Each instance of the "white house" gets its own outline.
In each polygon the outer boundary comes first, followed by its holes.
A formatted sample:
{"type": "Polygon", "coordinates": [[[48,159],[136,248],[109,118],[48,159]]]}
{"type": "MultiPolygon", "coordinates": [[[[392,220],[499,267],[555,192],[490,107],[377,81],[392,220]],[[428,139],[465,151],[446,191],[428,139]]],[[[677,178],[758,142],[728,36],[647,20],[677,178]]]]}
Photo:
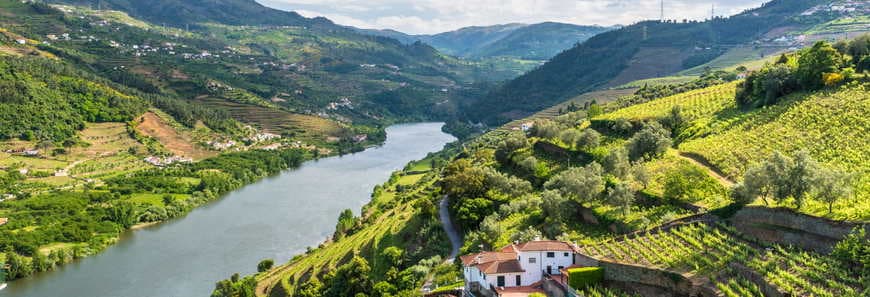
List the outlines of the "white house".
{"type": "Polygon", "coordinates": [[[537,240],[523,243],[512,244],[494,252],[483,252],[476,254],[462,256],[463,272],[467,289],[473,292],[484,291],[498,291],[502,289],[516,287],[527,287],[532,286],[544,279],[544,274],[559,275],[561,269],[572,266],[575,260],[574,255],[577,251],[577,247],[570,243],[560,241],[544,240],[537,240]]]}

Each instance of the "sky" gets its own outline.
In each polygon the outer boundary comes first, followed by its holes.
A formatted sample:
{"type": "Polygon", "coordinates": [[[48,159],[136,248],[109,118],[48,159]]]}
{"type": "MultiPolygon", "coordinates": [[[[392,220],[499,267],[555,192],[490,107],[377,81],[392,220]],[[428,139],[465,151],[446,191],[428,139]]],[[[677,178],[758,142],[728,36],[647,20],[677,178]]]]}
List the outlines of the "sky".
{"type": "MultiPolygon", "coordinates": [[[[431,34],[449,31],[469,26],[480,26],[511,23],[535,23],[549,21],[586,25],[608,25],[628,24],[647,19],[659,19],[661,0],[256,0],[262,4],[279,9],[295,11],[306,17],[324,16],[336,23],[369,29],[392,29],[411,34],[431,34]]],[[[733,15],[746,9],[760,6],[766,0],[664,0],[665,19],[689,19],[702,20],[709,17],[714,4],[716,16],[733,15]]]]}

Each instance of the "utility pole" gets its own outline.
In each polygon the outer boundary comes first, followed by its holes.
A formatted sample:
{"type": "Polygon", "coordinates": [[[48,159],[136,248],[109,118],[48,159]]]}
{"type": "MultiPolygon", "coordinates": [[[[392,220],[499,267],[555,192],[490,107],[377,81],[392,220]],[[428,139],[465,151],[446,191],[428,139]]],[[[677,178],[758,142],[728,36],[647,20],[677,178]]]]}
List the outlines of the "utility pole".
{"type": "Polygon", "coordinates": [[[715,3],[711,4],[711,20],[714,20],[715,18],[715,3]]]}
{"type": "Polygon", "coordinates": [[[660,13],[660,21],[663,22],[664,22],[664,0],[661,0],[660,13]]]}

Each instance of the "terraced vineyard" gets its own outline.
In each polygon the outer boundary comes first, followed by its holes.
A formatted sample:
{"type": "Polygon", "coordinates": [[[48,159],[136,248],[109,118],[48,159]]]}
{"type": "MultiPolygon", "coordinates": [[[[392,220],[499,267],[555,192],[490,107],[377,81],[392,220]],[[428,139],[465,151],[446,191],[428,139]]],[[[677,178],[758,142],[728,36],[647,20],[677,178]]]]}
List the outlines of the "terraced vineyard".
{"type": "Polygon", "coordinates": [[[688,138],[678,146],[680,151],[703,159],[732,181],[739,181],[748,167],[763,160],[776,151],[793,154],[800,150],[807,150],[813,158],[828,166],[856,174],[856,191],[851,199],[842,199],[834,205],[834,213],[828,214],[827,205],[812,200],[801,211],[814,215],[823,215],[834,219],[857,220],[870,220],[870,145],[870,120],[866,116],[870,111],[870,94],[867,90],[867,85],[856,84],[811,94],[799,93],[785,97],[779,104],[750,110],[742,110],[736,106],[734,97],[738,81],[663,98],[625,108],[596,117],[593,121],[607,122],[622,119],[635,122],[664,118],[674,106],[682,106],[683,114],[689,123],[681,135],[688,138]]]}
{"type": "Polygon", "coordinates": [[[813,296],[826,297],[841,296],[848,297],[867,296],[870,290],[867,286],[870,276],[857,276],[852,274],[832,258],[803,251],[790,250],[779,246],[775,246],[764,254],[749,261],[748,266],[764,276],[766,281],[775,285],[782,290],[794,296],[813,296]]]}
{"type": "MultiPolygon", "coordinates": [[[[799,150],[807,150],[812,157],[828,166],[835,167],[858,175],[856,194],[852,199],[844,199],[834,206],[835,212],[832,217],[836,219],[863,220],[870,219],[870,155],[870,119],[870,95],[865,86],[853,86],[847,88],[810,95],[800,94],[789,97],[787,101],[774,106],[741,113],[720,112],[720,116],[710,119],[707,126],[709,136],[688,141],[680,145],[680,150],[701,156],[733,179],[740,177],[749,166],[766,158],[774,151],[793,153],[799,150]]],[[[820,216],[828,212],[825,205],[811,203],[803,210],[820,216]]]]}
{"type": "Polygon", "coordinates": [[[737,276],[732,263],[739,263],[762,275],[765,281],[783,292],[797,296],[865,296],[870,276],[861,276],[849,271],[845,265],[828,256],[784,248],[776,245],[762,250],[734,236],[737,231],[729,226],[722,224],[693,223],[653,234],[649,233],[639,237],[618,239],[595,245],[583,246],[581,253],[602,259],[659,268],[689,275],[702,276],[711,280],[716,280],[715,287],[726,296],[762,296],[758,285],[737,276]]]}
{"type": "Polygon", "coordinates": [[[621,291],[603,287],[599,287],[591,286],[577,291],[577,295],[584,297],[627,297],[640,296],[638,295],[629,294],[621,291]]]}
{"type": "Polygon", "coordinates": [[[718,289],[727,297],[736,297],[759,296],[763,296],[763,294],[757,285],[746,280],[742,278],[733,278],[726,281],[716,283],[717,290],[718,289]]]}
{"type": "Polygon", "coordinates": [[[259,106],[249,105],[226,101],[214,98],[203,98],[197,100],[214,107],[224,109],[230,113],[232,117],[255,126],[268,132],[275,133],[295,133],[310,137],[315,137],[322,141],[322,136],[335,135],[341,131],[341,127],[335,122],[315,116],[290,113],[275,109],[271,109],[259,106]]]}
{"type": "Polygon", "coordinates": [[[626,119],[632,121],[637,121],[660,118],[666,115],[674,106],[679,105],[683,108],[684,115],[693,120],[696,119],[709,117],[725,109],[734,108],[736,106],[734,98],[738,81],[733,82],[687,92],[655,100],[642,104],[635,105],[602,115],[593,119],[593,121],[610,121],[620,119],[626,119]]]}
{"type": "Polygon", "coordinates": [[[691,272],[709,274],[715,274],[727,267],[729,262],[744,262],[755,254],[755,249],[745,242],[731,235],[720,227],[716,227],[701,223],[697,223],[670,229],[666,231],[634,238],[607,242],[597,245],[593,245],[584,247],[585,254],[595,257],[615,260],[619,262],[638,264],[676,271],[682,273],[691,272]]]}

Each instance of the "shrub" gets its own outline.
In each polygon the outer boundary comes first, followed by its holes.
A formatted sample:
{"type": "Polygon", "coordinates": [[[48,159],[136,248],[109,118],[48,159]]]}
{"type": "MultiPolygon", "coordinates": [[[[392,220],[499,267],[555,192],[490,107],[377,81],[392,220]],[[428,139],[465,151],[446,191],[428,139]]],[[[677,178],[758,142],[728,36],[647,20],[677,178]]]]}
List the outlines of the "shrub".
{"type": "Polygon", "coordinates": [[[568,282],[571,287],[575,289],[581,289],[586,287],[592,285],[599,283],[603,280],[604,276],[604,272],[603,268],[599,267],[583,267],[581,268],[573,268],[568,270],[568,282]]]}
{"type": "Polygon", "coordinates": [[[274,264],[274,260],[270,259],[265,259],[258,263],[257,267],[257,271],[259,272],[263,272],[267,271],[272,268],[274,264]]]}

